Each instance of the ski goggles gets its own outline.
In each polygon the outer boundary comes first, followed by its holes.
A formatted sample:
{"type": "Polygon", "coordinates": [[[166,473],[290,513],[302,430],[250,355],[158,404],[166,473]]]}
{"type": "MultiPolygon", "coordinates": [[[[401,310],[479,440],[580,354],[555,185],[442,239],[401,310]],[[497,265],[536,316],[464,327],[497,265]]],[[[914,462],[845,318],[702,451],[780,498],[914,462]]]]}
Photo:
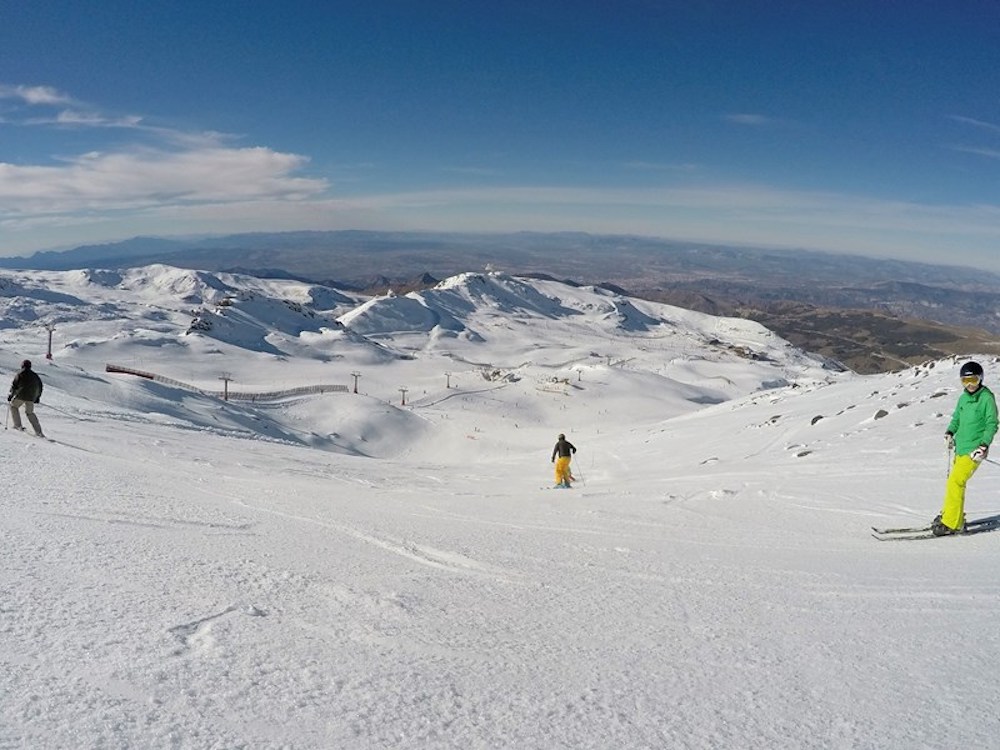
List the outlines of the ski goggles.
{"type": "Polygon", "coordinates": [[[961,383],[964,385],[971,385],[978,384],[982,379],[978,376],[973,375],[971,376],[967,376],[961,377],[961,383]]]}

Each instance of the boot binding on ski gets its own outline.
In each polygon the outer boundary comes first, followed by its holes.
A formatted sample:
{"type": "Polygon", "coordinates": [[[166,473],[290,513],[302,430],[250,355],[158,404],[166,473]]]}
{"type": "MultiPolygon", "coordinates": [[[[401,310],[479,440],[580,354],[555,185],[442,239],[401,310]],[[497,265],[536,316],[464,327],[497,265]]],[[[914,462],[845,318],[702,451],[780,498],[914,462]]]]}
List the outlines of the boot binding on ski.
{"type": "Polygon", "coordinates": [[[964,517],[961,525],[957,528],[954,529],[944,524],[939,514],[933,521],[931,525],[931,531],[934,536],[943,536],[964,533],[965,529],[964,517]]]}

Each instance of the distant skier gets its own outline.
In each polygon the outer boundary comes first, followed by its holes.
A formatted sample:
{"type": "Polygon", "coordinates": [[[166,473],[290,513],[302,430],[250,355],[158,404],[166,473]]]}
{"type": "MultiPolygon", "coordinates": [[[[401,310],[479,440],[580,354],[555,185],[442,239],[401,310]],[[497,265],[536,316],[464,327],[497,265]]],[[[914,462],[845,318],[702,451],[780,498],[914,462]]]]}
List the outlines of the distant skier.
{"type": "Polygon", "coordinates": [[[961,533],[965,526],[964,505],[966,484],[987,456],[991,442],[998,430],[998,415],[995,397],[992,391],[983,384],[983,368],[978,362],[969,361],[960,368],[960,377],[963,388],[946,432],[946,441],[949,448],[955,450],[955,457],[948,477],[942,510],[932,523],[932,533],[936,536],[961,533]]]}
{"type": "Polygon", "coordinates": [[[552,453],[552,460],[555,464],[555,475],[556,485],[561,487],[568,488],[573,478],[570,471],[570,464],[572,455],[577,451],[576,447],[566,439],[564,434],[560,433],[552,453]]]}
{"type": "Polygon", "coordinates": [[[34,405],[39,403],[43,388],[42,380],[32,369],[32,362],[26,359],[22,363],[22,368],[13,379],[8,398],[11,421],[15,429],[23,430],[20,414],[20,406],[24,407],[26,416],[37,436],[44,437],[43,433],[38,420],[34,413],[34,405]]]}

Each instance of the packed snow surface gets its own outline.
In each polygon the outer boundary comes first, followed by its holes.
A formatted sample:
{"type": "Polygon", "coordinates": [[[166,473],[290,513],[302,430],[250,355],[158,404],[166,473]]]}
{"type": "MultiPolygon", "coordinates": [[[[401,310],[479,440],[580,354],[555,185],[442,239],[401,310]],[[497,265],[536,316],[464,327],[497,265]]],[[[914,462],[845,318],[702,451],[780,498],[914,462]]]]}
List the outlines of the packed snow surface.
{"type": "MultiPolygon", "coordinates": [[[[46,383],[38,414],[51,442],[8,429],[0,434],[5,469],[0,498],[0,748],[859,748],[996,747],[1000,647],[1000,532],[925,541],[879,543],[869,526],[925,524],[939,509],[948,459],[942,435],[959,391],[958,360],[936,361],[898,373],[863,377],[840,372],[749,321],[713,317],[587,288],[489,273],[460,275],[422,293],[369,298],[314,285],[152,266],[121,271],[5,272],[0,276],[0,369],[10,378],[28,356],[46,383]],[[559,431],[576,445],[573,489],[554,490],[550,452],[559,431]],[[223,382],[236,393],[261,394],[320,383],[342,383],[347,391],[278,399],[220,400],[223,382]],[[106,372],[107,363],[155,374],[158,380],[106,372]],[[50,326],[54,359],[45,360],[50,326]]],[[[987,462],[969,485],[969,518],[1000,516],[1000,470],[987,462]]],[[[1000,365],[982,358],[990,383],[1000,365]]]]}

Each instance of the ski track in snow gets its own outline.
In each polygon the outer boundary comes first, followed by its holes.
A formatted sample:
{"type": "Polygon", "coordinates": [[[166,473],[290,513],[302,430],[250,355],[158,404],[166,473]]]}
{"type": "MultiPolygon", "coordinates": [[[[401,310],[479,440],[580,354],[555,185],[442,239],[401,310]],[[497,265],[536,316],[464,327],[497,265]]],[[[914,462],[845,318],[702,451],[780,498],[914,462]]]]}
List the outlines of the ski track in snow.
{"type": "Polygon", "coordinates": [[[481,573],[489,575],[503,575],[503,571],[495,570],[490,567],[456,552],[449,552],[438,550],[428,546],[402,540],[376,537],[345,525],[261,507],[239,502],[243,507],[297,521],[323,527],[408,559],[419,564],[454,572],[481,573]]]}

